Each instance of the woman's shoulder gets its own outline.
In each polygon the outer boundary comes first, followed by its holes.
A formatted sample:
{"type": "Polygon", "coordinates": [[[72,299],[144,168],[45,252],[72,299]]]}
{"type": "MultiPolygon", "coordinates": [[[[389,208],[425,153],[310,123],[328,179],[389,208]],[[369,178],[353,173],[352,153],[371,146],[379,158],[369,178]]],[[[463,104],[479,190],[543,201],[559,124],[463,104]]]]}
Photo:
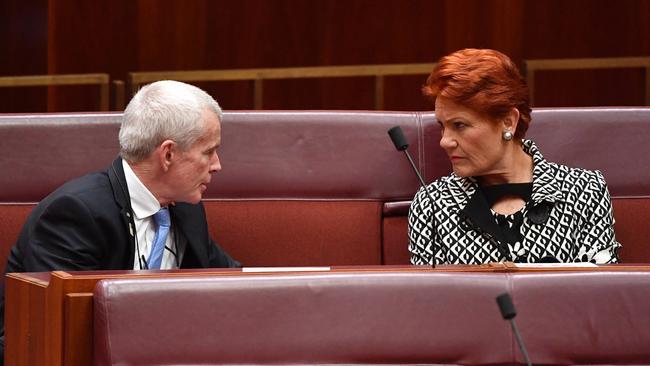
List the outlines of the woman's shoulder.
{"type": "Polygon", "coordinates": [[[579,167],[573,167],[558,163],[549,161],[545,159],[535,144],[531,140],[526,140],[524,146],[528,153],[532,155],[536,166],[540,170],[537,171],[538,179],[546,180],[553,179],[562,182],[564,186],[581,186],[587,188],[591,186],[603,186],[606,184],[602,173],[598,170],[592,170],[579,167]]]}
{"type": "Polygon", "coordinates": [[[561,182],[564,189],[575,190],[575,189],[587,191],[601,191],[606,185],[605,179],[601,171],[597,170],[592,170],[578,167],[574,167],[552,162],[547,163],[554,171],[553,175],[555,179],[561,182]]]}
{"type": "Polygon", "coordinates": [[[450,175],[443,176],[431,182],[426,187],[420,187],[415,196],[414,200],[421,201],[429,201],[432,195],[436,200],[442,197],[455,194],[461,191],[465,191],[468,189],[468,185],[472,185],[473,183],[467,180],[468,178],[459,177],[453,173],[448,174],[450,175]]]}
{"type": "MultiPolygon", "coordinates": [[[[452,173],[448,174],[450,175],[443,176],[433,181],[426,186],[432,191],[439,191],[449,189],[451,185],[455,186],[461,184],[461,178],[452,173]]],[[[419,190],[423,190],[422,186],[419,190]]]]}
{"type": "Polygon", "coordinates": [[[573,167],[558,163],[552,162],[547,163],[559,174],[563,175],[568,178],[579,179],[589,181],[595,181],[604,182],[604,178],[602,172],[598,170],[594,170],[578,167],[573,167]]]}

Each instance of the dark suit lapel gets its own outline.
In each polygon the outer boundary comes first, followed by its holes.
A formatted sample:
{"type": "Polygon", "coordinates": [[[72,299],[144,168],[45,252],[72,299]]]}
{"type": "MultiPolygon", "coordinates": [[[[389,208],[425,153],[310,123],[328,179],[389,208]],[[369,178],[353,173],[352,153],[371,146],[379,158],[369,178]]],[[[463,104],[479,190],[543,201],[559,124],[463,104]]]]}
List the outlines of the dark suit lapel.
{"type": "Polygon", "coordinates": [[[182,268],[205,268],[209,267],[208,254],[206,250],[209,240],[205,226],[201,223],[205,222],[205,217],[202,217],[197,213],[202,212],[194,205],[183,203],[178,203],[170,208],[170,213],[172,220],[172,225],[177,228],[176,233],[180,233],[187,240],[187,244],[181,265],[182,268]]]}
{"type": "Polygon", "coordinates": [[[125,229],[128,234],[129,240],[129,263],[133,263],[134,261],[136,241],[136,231],[130,202],[130,198],[122,164],[122,158],[117,158],[112,163],[107,172],[115,201],[120,208],[120,215],[125,229]]]}

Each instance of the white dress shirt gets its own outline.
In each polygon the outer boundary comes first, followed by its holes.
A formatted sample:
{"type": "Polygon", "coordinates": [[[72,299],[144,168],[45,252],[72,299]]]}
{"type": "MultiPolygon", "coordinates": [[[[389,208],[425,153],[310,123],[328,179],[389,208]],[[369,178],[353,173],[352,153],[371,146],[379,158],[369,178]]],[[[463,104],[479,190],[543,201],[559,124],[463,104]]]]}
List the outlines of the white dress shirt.
{"type": "MultiPolygon", "coordinates": [[[[136,175],[126,161],[122,160],[125,177],[130,197],[131,207],[134,217],[134,221],[136,229],[136,242],[133,270],[146,269],[145,262],[148,261],[156,231],[156,226],[153,220],[153,215],[161,209],[159,202],[136,175]],[[141,260],[143,256],[145,260],[141,260]]],[[[179,268],[186,243],[182,236],[175,238],[174,222],[172,221],[169,233],[167,237],[160,269],[172,269],[179,268]]]]}

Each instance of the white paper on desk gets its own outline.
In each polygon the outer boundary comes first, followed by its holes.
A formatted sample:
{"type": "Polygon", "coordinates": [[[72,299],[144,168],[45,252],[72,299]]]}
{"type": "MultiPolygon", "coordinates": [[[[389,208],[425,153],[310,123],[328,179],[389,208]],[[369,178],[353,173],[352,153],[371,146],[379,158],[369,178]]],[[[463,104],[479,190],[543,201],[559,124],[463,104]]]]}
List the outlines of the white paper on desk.
{"type": "Polygon", "coordinates": [[[329,267],[243,267],[242,272],[256,273],[261,272],[302,272],[323,271],[329,271],[332,269],[329,267]]]}
{"type": "Polygon", "coordinates": [[[514,266],[521,268],[566,268],[587,267],[597,267],[597,265],[589,262],[578,262],[576,263],[515,263],[514,266]]]}

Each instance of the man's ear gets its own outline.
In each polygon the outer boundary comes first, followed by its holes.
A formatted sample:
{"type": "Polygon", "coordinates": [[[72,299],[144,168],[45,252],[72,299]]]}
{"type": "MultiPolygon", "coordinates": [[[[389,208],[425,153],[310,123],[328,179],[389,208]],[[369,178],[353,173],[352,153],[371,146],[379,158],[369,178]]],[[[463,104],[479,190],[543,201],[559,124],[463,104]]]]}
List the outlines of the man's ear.
{"type": "Polygon", "coordinates": [[[174,158],[174,154],[176,153],[176,144],[171,140],[164,140],[161,144],[157,150],[159,162],[161,167],[166,173],[171,165],[174,158]]]}
{"type": "Polygon", "coordinates": [[[519,120],[520,114],[520,113],[517,108],[513,107],[511,109],[505,117],[502,122],[503,123],[504,131],[509,131],[513,134],[514,134],[517,128],[519,120]]]}

